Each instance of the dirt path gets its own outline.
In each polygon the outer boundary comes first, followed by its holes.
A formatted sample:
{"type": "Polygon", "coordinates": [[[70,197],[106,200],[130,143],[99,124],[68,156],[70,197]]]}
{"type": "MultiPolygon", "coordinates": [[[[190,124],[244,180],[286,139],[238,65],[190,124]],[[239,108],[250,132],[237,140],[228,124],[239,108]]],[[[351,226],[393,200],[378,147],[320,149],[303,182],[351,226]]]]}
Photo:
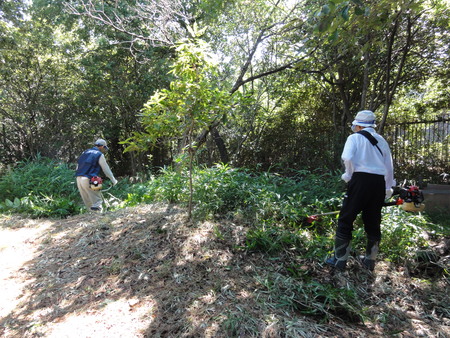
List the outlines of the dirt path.
{"type": "Polygon", "coordinates": [[[206,223],[199,227],[186,226],[185,213],[174,207],[163,205],[152,205],[99,215],[83,215],[63,220],[30,220],[17,217],[0,219],[0,265],[2,269],[0,284],[3,291],[0,301],[0,335],[5,337],[127,337],[222,336],[219,332],[216,320],[222,316],[222,309],[228,305],[226,300],[214,304],[220,297],[216,292],[227,291],[236,280],[245,284],[245,278],[220,278],[233,275],[226,266],[232,257],[227,244],[215,244],[215,225],[206,223]]]}
{"type": "Polygon", "coordinates": [[[9,223],[14,226],[12,228],[0,229],[0,267],[1,265],[0,275],[2,294],[0,305],[0,318],[4,318],[10,313],[19,305],[21,296],[26,286],[31,282],[25,278],[24,267],[27,261],[33,259],[36,249],[34,243],[43,231],[48,228],[48,224],[43,223],[38,226],[36,222],[29,222],[16,218],[2,220],[8,224],[9,223]]]}
{"type": "Polygon", "coordinates": [[[136,300],[127,298],[111,300],[106,297],[102,297],[102,302],[93,307],[81,301],[83,305],[73,312],[62,310],[65,304],[69,305],[74,300],[70,294],[76,295],[79,291],[73,281],[61,282],[62,277],[54,272],[63,271],[67,263],[72,263],[57,258],[61,253],[57,248],[53,248],[57,254],[52,257],[44,258],[48,253],[45,247],[55,241],[60,241],[65,237],[70,237],[70,232],[78,227],[85,227],[88,222],[97,222],[91,216],[84,216],[72,221],[68,220],[65,225],[60,221],[33,221],[14,217],[1,220],[4,226],[0,231],[0,264],[1,268],[0,277],[1,292],[0,311],[1,324],[0,331],[2,337],[36,337],[40,336],[55,337],[139,337],[148,326],[151,321],[151,316],[146,319],[147,313],[151,314],[152,302],[144,299],[136,300]],[[64,284],[71,289],[64,293],[67,297],[60,298],[60,294],[51,284],[47,277],[54,278],[54,283],[64,284]],[[38,291],[39,286],[46,287],[48,291],[38,291]],[[59,295],[55,305],[55,290],[59,295]]]}
{"type": "Polygon", "coordinates": [[[163,205],[148,205],[100,215],[82,215],[62,220],[31,220],[18,217],[0,217],[0,336],[5,337],[228,337],[327,337],[332,336],[375,337],[396,335],[400,337],[450,337],[449,295],[443,291],[447,286],[444,280],[434,285],[411,278],[401,270],[395,270],[383,262],[373,279],[352,267],[348,273],[333,276],[317,267],[317,263],[305,261],[298,262],[314,278],[337,286],[352,283],[370,291],[371,306],[368,311],[376,321],[362,324],[335,318],[324,324],[323,319],[304,315],[297,310],[278,306],[275,293],[281,298],[290,296],[292,279],[287,278],[279,263],[260,254],[251,254],[232,249],[244,243],[245,229],[230,221],[210,222],[194,225],[187,223],[185,212],[176,207],[163,205]],[[280,290],[274,289],[279,282],[280,290]]]}

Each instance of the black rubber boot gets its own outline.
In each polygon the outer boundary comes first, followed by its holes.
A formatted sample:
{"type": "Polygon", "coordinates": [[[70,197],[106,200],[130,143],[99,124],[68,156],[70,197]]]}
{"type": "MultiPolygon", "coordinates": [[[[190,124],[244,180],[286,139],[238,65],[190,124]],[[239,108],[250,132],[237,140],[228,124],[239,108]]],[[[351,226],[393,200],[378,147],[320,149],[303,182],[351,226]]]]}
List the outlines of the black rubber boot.
{"type": "Polygon", "coordinates": [[[346,265],[349,254],[351,249],[350,240],[347,240],[336,237],[335,239],[335,243],[334,256],[327,259],[326,260],[326,264],[330,265],[338,269],[343,270],[346,268],[346,265]]]}
{"type": "Polygon", "coordinates": [[[376,259],[379,249],[379,241],[374,241],[368,240],[366,248],[366,252],[365,256],[361,256],[359,257],[362,264],[365,268],[371,271],[374,271],[376,259]]]}

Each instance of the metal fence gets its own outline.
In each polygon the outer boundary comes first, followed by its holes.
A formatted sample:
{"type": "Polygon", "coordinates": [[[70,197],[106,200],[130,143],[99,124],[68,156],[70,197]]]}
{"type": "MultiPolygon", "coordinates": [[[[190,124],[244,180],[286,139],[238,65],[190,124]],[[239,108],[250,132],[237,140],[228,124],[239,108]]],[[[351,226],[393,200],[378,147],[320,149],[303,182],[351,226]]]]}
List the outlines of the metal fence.
{"type": "Polygon", "coordinates": [[[404,123],[386,126],[384,134],[391,147],[395,167],[396,177],[399,179],[404,179],[422,181],[430,183],[450,183],[450,113],[437,119],[430,121],[420,121],[404,123]]]}

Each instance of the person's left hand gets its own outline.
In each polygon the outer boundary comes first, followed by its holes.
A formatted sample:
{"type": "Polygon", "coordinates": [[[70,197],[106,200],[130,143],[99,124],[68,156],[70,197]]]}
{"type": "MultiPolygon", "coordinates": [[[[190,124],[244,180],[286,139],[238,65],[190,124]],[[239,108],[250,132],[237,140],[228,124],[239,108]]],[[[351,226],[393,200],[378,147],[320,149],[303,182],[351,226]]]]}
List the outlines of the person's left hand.
{"type": "Polygon", "coordinates": [[[344,180],[347,184],[351,179],[351,175],[346,173],[345,173],[341,176],[342,180],[344,180]]]}

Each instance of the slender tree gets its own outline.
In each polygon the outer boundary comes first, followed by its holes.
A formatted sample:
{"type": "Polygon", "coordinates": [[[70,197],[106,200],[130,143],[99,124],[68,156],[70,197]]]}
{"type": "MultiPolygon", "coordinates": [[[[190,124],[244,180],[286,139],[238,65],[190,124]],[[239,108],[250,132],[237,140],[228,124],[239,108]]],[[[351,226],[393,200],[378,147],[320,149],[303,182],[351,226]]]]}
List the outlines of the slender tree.
{"type": "Polygon", "coordinates": [[[172,67],[171,72],[174,77],[169,89],[163,89],[156,92],[144,107],[141,114],[142,122],[145,131],[141,133],[135,133],[134,137],[124,142],[128,145],[127,150],[147,150],[149,146],[156,144],[160,138],[169,138],[176,141],[179,146],[179,153],[187,159],[189,171],[189,186],[190,192],[188,214],[190,220],[192,215],[193,201],[193,170],[194,158],[201,142],[196,137],[198,131],[211,125],[223,115],[224,111],[229,111],[231,104],[229,94],[219,89],[214,80],[215,74],[215,69],[214,65],[208,56],[208,47],[206,43],[198,38],[200,33],[196,29],[191,30],[193,38],[182,41],[175,46],[176,60],[172,67]]]}

